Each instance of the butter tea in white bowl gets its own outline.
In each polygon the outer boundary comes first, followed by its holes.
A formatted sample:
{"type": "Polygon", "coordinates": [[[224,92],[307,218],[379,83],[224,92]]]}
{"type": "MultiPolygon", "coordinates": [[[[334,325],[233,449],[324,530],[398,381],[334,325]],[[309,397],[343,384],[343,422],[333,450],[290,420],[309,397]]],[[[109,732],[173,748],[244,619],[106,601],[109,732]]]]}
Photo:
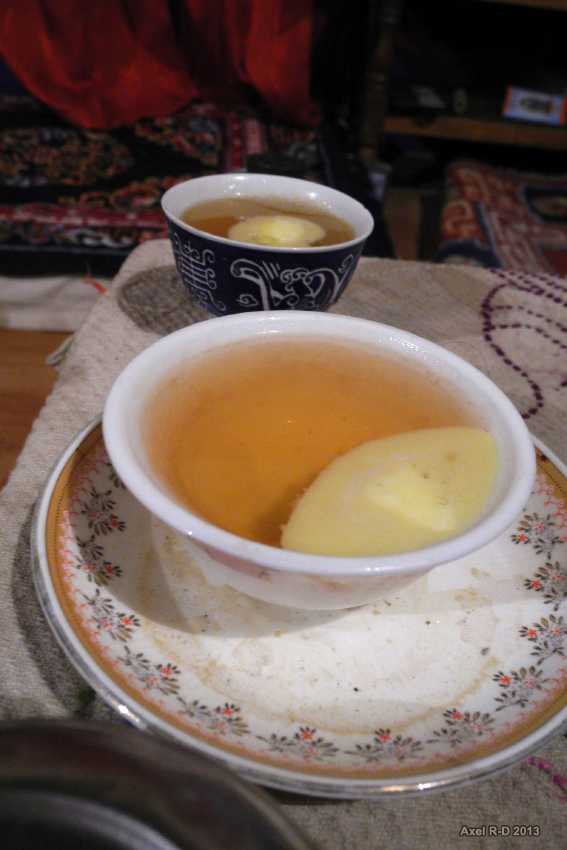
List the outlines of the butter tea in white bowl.
{"type": "Polygon", "coordinates": [[[269,334],[247,342],[236,343],[189,361],[163,381],[148,400],[144,437],[153,468],[178,501],[221,529],[259,543],[319,554],[382,555],[414,549],[445,539],[472,523],[482,511],[492,485],[496,466],[496,445],[464,402],[424,369],[350,343],[273,337],[269,334]]]}
{"type": "Polygon", "coordinates": [[[189,552],[210,579],[271,603],[309,609],[339,609],[367,603],[408,583],[439,564],[455,561],[499,536],[520,513],[532,489],[535,467],[534,448],[527,428],[511,402],[485,375],[447,350],[404,331],[370,321],[326,313],[289,311],[251,313],[198,323],[161,339],[133,360],[115,382],[104,410],[104,437],[111,460],[124,483],[151,512],[182,535],[189,552]],[[371,455],[361,477],[356,463],[313,499],[309,495],[334,467],[369,446],[428,432],[439,435],[427,445],[398,445],[371,455]],[[387,525],[404,524],[422,535],[412,538],[403,531],[385,548],[366,536],[365,522],[355,525],[370,510],[387,525]],[[309,496],[311,515],[286,539],[294,515],[309,496]],[[457,506],[444,502],[476,488],[479,499],[457,506]],[[454,487],[464,470],[471,486],[454,487]],[[350,527],[343,521],[350,509],[350,527]]]}

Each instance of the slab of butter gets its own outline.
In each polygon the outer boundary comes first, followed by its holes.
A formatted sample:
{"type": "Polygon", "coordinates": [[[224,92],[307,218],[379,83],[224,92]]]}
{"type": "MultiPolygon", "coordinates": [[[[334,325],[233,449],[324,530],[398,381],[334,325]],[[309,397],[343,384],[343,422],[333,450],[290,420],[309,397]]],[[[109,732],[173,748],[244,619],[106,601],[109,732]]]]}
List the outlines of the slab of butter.
{"type": "Polygon", "coordinates": [[[320,225],[297,216],[285,215],[263,215],[261,216],[253,216],[237,223],[230,228],[228,234],[229,238],[243,242],[280,247],[307,247],[322,239],[325,234],[324,230],[320,225]]]}
{"type": "Polygon", "coordinates": [[[480,515],[492,488],[497,467],[497,451],[495,441],[488,432],[477,428],[449,427],[418,430],[367,442],[337,458],[323,470],[298,501],[282,533],[281,544],[283,548],[310,553],[349,556],[392,554],[408,551],[438,542],[460,533],[480,515]]]}

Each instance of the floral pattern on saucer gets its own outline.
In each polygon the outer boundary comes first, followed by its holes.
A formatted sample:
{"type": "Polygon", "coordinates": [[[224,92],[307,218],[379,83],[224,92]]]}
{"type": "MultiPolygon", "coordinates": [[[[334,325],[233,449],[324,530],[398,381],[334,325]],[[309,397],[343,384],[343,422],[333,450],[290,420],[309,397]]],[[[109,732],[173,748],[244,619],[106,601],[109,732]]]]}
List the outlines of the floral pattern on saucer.
{"type": "MultiPolygon", "coordinates": [[[[81,672],[95,685],[101,671],[109,678],[114,698],[154,719],[156,726],[196,747],[253,767],[260,782],[264,774],[269,784],[278,784],[273,772],[302,774],[301,790],[308,790],[310,777],[324,777],[343,787],[350,777],[380,782],[394,777],[401,782],[468,763],[472,766],[481,755],[507,760],[507,748],[533,732],[548,734],[547,723],[567,717],[567,481],[555,463],[538,451],[538,477],[528,506],[506,537],[497,543],[498,565],[489,564],[492,549],[486,551],[483,580],[474,584],[475,567],[463,560],[464,584],[453,593],[452,599],[477,587],[495,596],[480,604],[464,603],[459,622],[465,648],[481,667],[471,692],[448,692],[447,701],[397,723],[395,711],[381,715],[393,673],[382,688],[365,688],[362,682],[352,685],[327,670],[327,680],[336,690],[337,717],[320,712],[321,722],[313,723],[314,712],[281,695],[278,683],[256,676],[258,694],[235,690],[231,683],[241,673],[227,665],[225,689],[202,672],[220,666],[227,646],[236,646],[230,660],[254,639],[247,635],[219,640],[211,624],[219,605],[215,590],[199,579],[210,600],[211,617],[205,604],[180,626],[172,613],[171,622],[147,612],[147,599],[155,604],[152,582],[161,568],[149,536],[149,518],[115,474],[104,448],[99,424],[86,432],[51,480],[44,496],[48,508],[44,525],[38,528],[37,579],[47,603],[49,621],[65,625],[69,641],[87,657],[81,672]],[[496,611],[490,633],[477,634],[468,619],[484,608],[496,611]],[[273,716],[255,698],[268,687],[286,711],[273,716]],[[360,703],[365,721],[346,729],[342,717],[356,714],[360,703]],[[498,600],[498,586],[507,587],[504,604],[498,600]],[[137,589],[142,579],[149,583],[143,594],[137,589]]],[[[256,643],[264,653],[286,640],[295,653],[297,628],[268,638],[259,631],[256,643]]],[[[374,623],[390,613],[390,607],[374,611],[359,609],[348,614],[355,630],[374,612],[374,623]]],[[[427,702],[427,670],[416,674],[415,703],[427,702]]],[[[419,627],[434,626],[433,613],[419,627]]],[[[373,644],[372,624],[368,625],[368,646],[373,644]]],[[[431,600],[449,599],[445,589],[431,600]]],[[[330,698],[323,685],[321,689],[322,703],[330,698]]],[[[400,628],[408,611],[400,609],[400,628]]],[[[298,634],[312,636],[308,626],[298,634]]],[[[320,671],[309,669],[311,679],[320,671]]]]}

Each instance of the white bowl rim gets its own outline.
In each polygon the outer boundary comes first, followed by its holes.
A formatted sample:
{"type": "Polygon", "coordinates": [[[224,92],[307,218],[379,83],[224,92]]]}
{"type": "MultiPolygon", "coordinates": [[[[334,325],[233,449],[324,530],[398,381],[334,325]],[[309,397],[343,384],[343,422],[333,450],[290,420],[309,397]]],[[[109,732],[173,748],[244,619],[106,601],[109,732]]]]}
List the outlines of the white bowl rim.
{"type": "Polygon", "coordinates": [[[331,252],[347,250],[358,246],[368,239],[374,228],[374,220],[370,212],[358,201],[344,192],[312,181],[280,175],[275,175],[247,172],[231,172],[219,174],[206,175],[183,181],[169,188],[163,195],[161,199],[162,210],[168,219],[184,230],[202,239],[210,240],[223,245],[249,249],[256,252],[305,254],[314,255],[331,252]],[[167,207],[168,202],[174,194],[181,192],[181,187],[191,184],[210,182],[217,178],[219,183],[228,182],[232,179],[243,183],[247,180],[264,178],[268,180],[275,179],[280,182],[297,186],[310,186],[329,195],[347,199],[357,210],[367,218],[366,228],[362,234],[351,240],[331,245],[304,247],[284,247],[260,245],[227,238],[208,233],[192,226],[171,212],[167,207]]]}
{"type": "Polygon", "coordinates": [[[196,545],[209,546],[228,555],[277,572],[300,573],[313,576],[345,578],[410,574],[461,558],[492,541],[510,525],[521,512],[530,494],[536,471],[535,449],[530,433],[514,405],[496,384],[470,363],[442,346],[404,330],[385,324],[341,314],[317,313],[310,311],[257,311],[212,318],[180,329],[156,341],[134,358],[117,377],[107,398],[103,413],[103,437],[110,459],[124,484],[147,509],[166,523],[195,541],[196,545]],[[488,392],[504,418],[509,422],[519,453],[526,458],[526,466],[515,471],[507,495],[494,510],[460,535],[423,548],[386,556],[327,556],[282,549],[242,538],[203,519],[177,503],[158,488],[137,464],[130,446],[120,433],[119,412],[122,403],[123,389],[136,371],[143,372],[165,347],[174,346],[181,337],[197,331],[206,334],[210,322],[238,324],[253,322],[258,328],[255,334],[271,332],[270,324],[289,321],[292,314],[294,322],[324,321],[339,322],[353,326],[371,325],[382,333],[395,335],[409,348],[418,348],[441,359],[488,392]]]}

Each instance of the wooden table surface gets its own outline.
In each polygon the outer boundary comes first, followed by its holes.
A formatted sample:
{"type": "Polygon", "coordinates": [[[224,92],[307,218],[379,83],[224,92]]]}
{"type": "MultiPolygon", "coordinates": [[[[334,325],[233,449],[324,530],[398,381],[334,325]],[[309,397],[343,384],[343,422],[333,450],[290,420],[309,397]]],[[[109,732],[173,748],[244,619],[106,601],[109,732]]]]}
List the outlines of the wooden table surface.
{"type": "Polygon", "coordinates": [[[4,486],[21,450],[33,423],[52,387],[57,377],[56,369],[46,363],[46,359],[70,334],[59,332],[31,331],[0,329],[0,489],[4,486]]]}

